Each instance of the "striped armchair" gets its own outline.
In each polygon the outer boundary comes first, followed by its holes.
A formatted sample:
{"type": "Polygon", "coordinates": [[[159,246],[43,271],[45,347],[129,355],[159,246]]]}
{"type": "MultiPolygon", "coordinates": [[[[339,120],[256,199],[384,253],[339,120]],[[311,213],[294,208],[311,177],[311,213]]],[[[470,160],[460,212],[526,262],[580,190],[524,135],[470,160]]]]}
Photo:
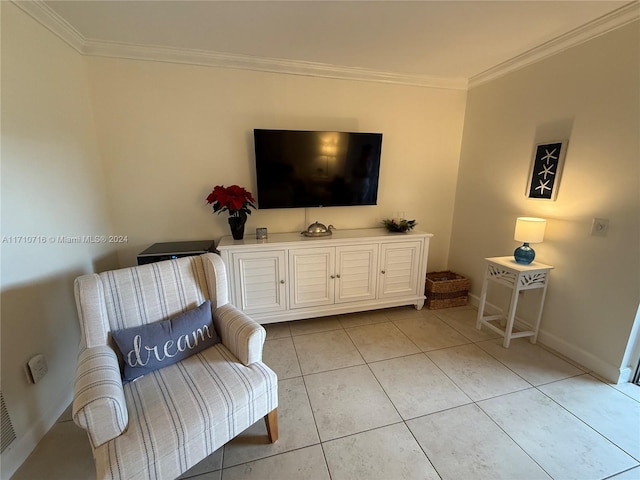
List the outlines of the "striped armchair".
{"type": "Polygon", "coordinates": [[[277,376],[261,360],[266,331],[228,302],[226,269],[219,256],[212,253],[78,277],[74,285],[81,332],[81,343],[77,369],[73,407],[73,421],[87,431],[95,460],[98,479],[173,479],[182,474],[261,418],[265,418],[269,442],[277,441],[277,376]],[[122,383],[119,361],[110,331],[165,320],[200,305],[208,298],[211,302],[214,326],[222,342],[177,363],[155,371],[128,383],[122,383]]]}

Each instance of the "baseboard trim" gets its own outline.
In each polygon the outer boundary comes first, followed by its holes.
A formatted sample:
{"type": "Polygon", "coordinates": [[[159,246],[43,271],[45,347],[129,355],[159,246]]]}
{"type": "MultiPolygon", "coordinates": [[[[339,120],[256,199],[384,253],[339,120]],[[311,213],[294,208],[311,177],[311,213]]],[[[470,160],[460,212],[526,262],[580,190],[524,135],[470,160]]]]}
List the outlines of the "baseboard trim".
{"type": "Polygon", "coordinates": [[[33,451],[44,436],[54,425],[69,405],[73,399],[73,384],[70,384],[67,390],[70,393],[57,405],[48,411],[25,433],[17,438],[1,455],[1,471],[0,476],[1,480],[9,480],[26,460],[33,451]]]}
{"type": "Polygon", "coordinates": [[[539,338],[540,342],[563,355],[592,371],[601,377],[614,384],[621,383],[621,369],[604,361],[598,357],[554,335],[540,329],[539,338]]]}
{"type": "MultiPolygon", "coordinates": [[[[628,382],[631,377],[631,368],[623,368],[609,364],[591,353],[541,328],[538,335],[538,342],[557,352],[610,382],[615,384],[628,382]]],[[[486,311],[492,314],[500,313],[502,309],[493,304],[487,302],[485,308],[486,311]]],[[[470,294],[470,303],[476,307],[479,307],[479,297],[475,295],[470,294]]],[[[525,327],[531,326],[520,318],[516,317],[516,325],[521,325],[525,327]]]]}
{"type": "Polygon", "coordinates": [[[618,379],[617,384],[626,383],[630,382],[632,380],[633,370],[632,368],[628,367],[624,368],[620,368],[619,371],[619,375],[618,379]]]}

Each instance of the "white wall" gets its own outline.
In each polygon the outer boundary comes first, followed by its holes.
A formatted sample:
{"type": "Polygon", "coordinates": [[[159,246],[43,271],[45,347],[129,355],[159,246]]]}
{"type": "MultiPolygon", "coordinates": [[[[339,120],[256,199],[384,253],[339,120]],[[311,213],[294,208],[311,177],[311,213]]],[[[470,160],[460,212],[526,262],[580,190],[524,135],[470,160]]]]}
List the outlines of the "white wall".
{"type": "Polygon", "coordinates": [[[213,216],[204,200],[214,185],[238,183],[255,192],[252,128],[316,129],[384,132],[379,206],[367,207],[257,211],[249,218],[248,232],[261,225],[273,231],[299,231],[315,219],[342,229],[375,226],[393,212],[404,211],[407,218],[416,218],[420,229],[434,233],[429,264],[432,269],[446,268],[466,96],[466,91],[423,88],[136,61],[82,57],[10,2],[0,2],[2,27],[2,237],[7,239],[16,236],[38,236],[37,243],[1,243],[2,343],[2,389],[18,438],[2,455],[2,479],[12,474],[71,400],[79,336],[72,284],[77,275],[135,263],[135,254],[156,241],[218,238],[229,233],[225,216],[213,216]],[[60,243],[59,236],[126,234],[128,244],[60,243]],[[36,352],[46,355],[50,373],[36,385],[28,383],[25,364],[36,352]]]}
{"type": "Polygon", "coordinates": [[[83,61],[79,55],[9,2],[1,2],[2,54],[1,236],[1,327],[2,391],[18,438],[2,455],[2,478],[7,478],[17,468],[71,400],[79,336],[79,329],[73,296],[73,280],[78,275],[113,265],[109,258],[110,246],[105,244],[65,244],[56,242],[58,236],[97,235],[110,232],[102,168],[96,140],[83,61]],[[49,373],[36,385],[28,383],[25,366],[30,357],[38,353],[46,355],[49,373]],[[38,236],[37,243],[27,243],[14,236],[38,236]]]}
{"type": "Polygon", "coordinates": [[[479,295],[484,269],[483,257],[509,255],[518,244],[512,239],[515,220],[518,215],[540,216],[549,219],[544,243],[535,246],[538,261],[554,265],[542,322],[541,340],[610,379],[617,380],[623,357],[640,298],[640,120],[639,22],[630,25],[469,91],[458,182],[449,264],[450,268],[472,277],[474,294],[479,295]],[[525,199],[524,192],[535,143],[569,139],[565,166],[557,200],[553,202],[525,199]],[[593,216],[611,219],[606,238],[589,236],[593,216]]]}
{"type": "Polygon", "coordinates": [[[229,233],[226,214],[214,215],[204,200],[215,184],[240,184],[256,194],[253,143],[253,128],[362,131],[384,133],[378,205],[367,207],[340,207],[320,209],[288,209],[253,211],[245,230],[251,234],[256,227],[265,226],[272,232],[300,231],[316,220],[340,229],[374,227],[394,212],[404,211],[406,217],[417,219],[419,229],[435,234],[430,251],[429,269],[446,268],[466,95],[466,91],[415,87],[161,63],[90,57],[89,62],[97,129],[108,175],[109,195],[114,215],[114,227],[117,233],[128,236],[130,241],[120,252],[121,265],[135,264],[135,255],[154,242],[165,241],[218,238],[229,233]]]}

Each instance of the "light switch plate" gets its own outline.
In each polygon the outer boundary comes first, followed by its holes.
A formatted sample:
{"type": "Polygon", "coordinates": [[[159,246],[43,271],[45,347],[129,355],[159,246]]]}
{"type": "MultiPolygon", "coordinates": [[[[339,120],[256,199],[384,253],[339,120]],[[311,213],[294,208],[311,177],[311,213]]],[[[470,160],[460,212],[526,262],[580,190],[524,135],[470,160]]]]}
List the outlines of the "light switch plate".
{"type": "Polygon", "coordinates": [[[44,377],[48,371],[48,369],[45,357],[41,354],[37,354],[28,361],[28,369],[31,376],[31,379],[34,384],[36,383],[44,377]]]}

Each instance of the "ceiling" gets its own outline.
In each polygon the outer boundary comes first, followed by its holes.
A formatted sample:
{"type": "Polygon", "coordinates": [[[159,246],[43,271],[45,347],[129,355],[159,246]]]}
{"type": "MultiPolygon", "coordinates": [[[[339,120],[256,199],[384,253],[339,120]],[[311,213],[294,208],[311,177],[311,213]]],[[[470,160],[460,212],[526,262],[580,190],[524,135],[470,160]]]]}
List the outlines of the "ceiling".
{"type": "Polygon", "coordinates": [[[240,61],[244,66],[287,65],[308,69],[357,72],[391,78],[439,79],[454,82],[467,81],[564,38],[583,35],[585,30],[629,9],[629,1],[323,1],[81,1],[36,1],[79,39],[85,54],[99,54],[109,49],[124,52],[127,48],[150,49],[157,55],[162,51],[187,55],[240,61]]]}

